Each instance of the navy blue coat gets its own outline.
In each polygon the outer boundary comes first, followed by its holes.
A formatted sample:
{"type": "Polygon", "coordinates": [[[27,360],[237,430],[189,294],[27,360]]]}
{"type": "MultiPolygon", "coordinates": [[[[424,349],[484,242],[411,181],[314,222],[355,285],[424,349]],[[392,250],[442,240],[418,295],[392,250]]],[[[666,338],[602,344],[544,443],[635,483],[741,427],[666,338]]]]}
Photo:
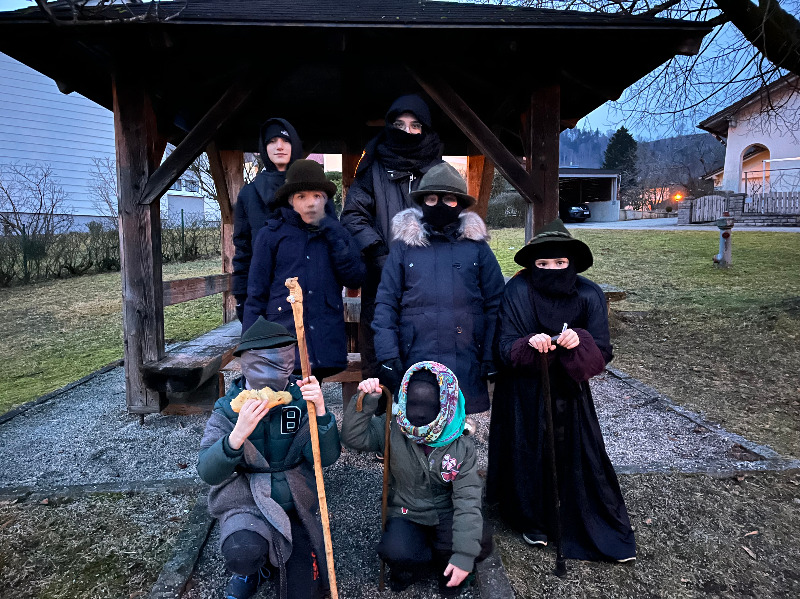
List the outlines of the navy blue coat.
{"type": "MultiPolygon", "coordinates": [[[[264,167],[252,182],[244,186],[240,192],[234,210],[234,226],[233,241],[235,249],[232,278],[232,292],[239,300],[247,295],[248,275],[253,253],[253,243],[257,234],[277,207],[272,204],[275,191],[285,183],[285,171],[279,171],[269,159],[265,147],[262,133],[259,138],[260,153],[264,167]]],[[[261,132],[272,123],[280,123],[290,135],[292,149],[291,162],[302,157],[302,145],[299,137],[294,128],[285,119],[270,119],[261,126],[261,132]]]]}
{"type": "MultiPolygon", "coordinates": [[[[307,225],[293,209],[282,206],[259,232],[255,240],[243,320],[243,330],[247,330],[261,314],[269,321],[280,323],[293,333],[295,329],[291,306],[287,301],[288,290],[285,286],[285,279],[296,276],[303,291],[304,322],[311,370],[328,369],[341,370],[347,366],[347,351],[341,287],[357,288],[362,284],[365,270],[358,248],[350,235],[335,218],[333,203],[330,199],[326,205],[326,215],[318,227],[307,225]]],[[[300,363],[298,358],[296,364],[297,369],[300,363]]]]}
{"type": "Polygon", "coordinates": [[[481,412],[490,409],[486,382],[480,379],[481,363],[492,361],[492,344],[497,314],[504,288],[504,280],[498,263],[486,240],[488,236],[485,225],[479,215],[471,212],[462,212],[459,223],[446,233],[434,232],[421,222],[421,210],[409,209],[398,214],[393,221],[394,238],[377,293],[375,315],[372,325],[377,359],[382,362],[399,357],[406,369],[418,361],[432,360],[442,363],[455,373],[466,402],[466,413],[481,412]]]}

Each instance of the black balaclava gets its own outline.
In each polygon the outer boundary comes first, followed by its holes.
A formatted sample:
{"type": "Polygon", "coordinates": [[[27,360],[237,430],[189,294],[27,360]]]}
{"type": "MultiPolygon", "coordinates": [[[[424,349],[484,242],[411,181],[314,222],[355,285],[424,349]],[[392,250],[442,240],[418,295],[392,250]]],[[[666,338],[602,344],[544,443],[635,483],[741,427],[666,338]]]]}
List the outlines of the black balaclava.
{"type": "Polygon", "coordinates": [[[407,390],[406,417],[413,426],[426,426],[435,420],[441,409],[440,392],[436,376],[430,370],[421,370],[413,372],[409,378],[407,390]]]}
{"type": "Polygon", "coordinates": [[[436,230],[442,231],[447,226],[458,221],[460,215],[464,208],[460,203],[453,207],[448,206],[440,200],[436,205],[432,206],[426,205],[423,200],[420,205],[423,215],[422,220],[436,230]]]}
{"type": "Polygon", "coordinates": [[[570,327],[580,311],[580,298],[576,289],[577,275],[572,257],[561,243],[549,243],[543,245],[536,253],[527,269],[530,283],[530,291],[532,303],[538,320],[549,334],[557,334],[562,328],[565,321],[570,327]],[[548,269],[535,267],[535,259],[552,259],[566,257],[571,261],[566,269],[548,269]]]}
{"type": "MultiPolygon", "coordinates": [[[[413,94],[399,97],[393,103],[385,115],[385,126],[383,132],[365,149],[368,155],[372,154],[373,148],[376,156],[384,167],[390,170],[407,171],[415,171],[425,166],[434,160],[441,157],[442,144],[437,134],[433,129],[429,107],[420,96],[413,94]],[[393,123],[397,117],[404,113],[411,113],[422,123],[423,129],[421,134],[412,134],[395,128],[393,123]]],[[[366,165],[371,161],[361,161],[366,165]]]]}

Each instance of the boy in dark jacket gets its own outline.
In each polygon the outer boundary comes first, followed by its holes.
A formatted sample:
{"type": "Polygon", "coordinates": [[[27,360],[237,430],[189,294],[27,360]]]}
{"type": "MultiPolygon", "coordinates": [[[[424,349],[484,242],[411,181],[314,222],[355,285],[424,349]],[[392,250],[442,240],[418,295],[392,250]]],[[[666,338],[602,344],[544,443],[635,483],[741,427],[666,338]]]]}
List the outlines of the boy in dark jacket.
{"type": "Polygon", "coordinates": [[[497,313],[504,289],[504,280],[498,263],[487,242],[488,234],[485,223],[477,213],[465,210],[477,201],[467,194],[466,182],[452,166],[444,162],[430,169],[422,179],[419,188],[410,194],[417,206],[396,214],[393,223],[393,241],[378,290],[373,324],[376,355],[382,365],[379,377],[394,393],[402,373],[413,363],[426,359],[432,359],[445,365],[455,373],[465,398],[467,415],[490,409],[486,379],[492,372],[492,344],[497,313]]]}
{"type": "Polygon", "coordinates": [[[210,514],[219,519],[221,551],[228,568],[234,572],[226,589],[225,599],[247,599],[256,593],[259,583],[277,569],[279,573],[280,598],[320,598],[327,586],[324,543],[320,524],[306,401],[313,401],[316,407],[322,466],[336,462],[341,450],[335,419],[326,409],[319,383],[313,376],[301,381],[291,375],[294,365],[296,340],[283,326],[260,319],[244,333],[235,355],[241,356],[243,377],[235,381],[226,395],[218,400],[204,432],[197,468],[201,478],[212,486],[208,502],[210,514]],[[292,397],[291,403],[269,409],[266,402],[247,400],[237,414],[231,409],[231,401],[244,389],[261,389],[267,386],[276,391],[288,391],[292,397]]]}
{"type": "Polygon", "coordinates": [[[374,416],[380,397],[379,381],[375,378],[363,380],[358,389],[366,393],[362,412],[356,412],[357,400],[350,401],[343,416],[342,437],[345,446],[362,451],[385,451],[385,417],[395,417],[390,438],[388,517],[386,529],[378,546],[378,553],[390,566],[390,587],[395,591],[401,591],[421,578],[428,566],[432,566],[438,575],[440,595],[457,596],[476,562],[484,559],[491,552],[491,532],[484,528],[481,508],[482,482],[478,472],[474,439],[463,435],[465,419],[464,400],[454,374],[443,365],[435,362],[419,362],[408,369],[403,378],[393,415],[374,416]]]}
{"type": "Polygon", "coordinates": [[[234,227],[233,240],[235,251],[233,260],[232,291],[237,303],[236,310],[238,319],[242,320],[247,291],[248,277],[253,251],[252,247],[256,236],[274,210],[273,202],[275,191],[284,184],[287,168],[296,160],[302,157],[302,145],[298,134],[288,121],[278,118],[270,118],[261,126],[259,134],[259,152],[263,163],[263,167],[252,182],[244,186],[238,196],[234,211],[234,227]]]}
{"type": "MultiPolygon", "coordinates": [[[[304,294],[304,309],[309,361],[313,374],[320,380],[347,367],[347,351],[341,287],[358,288],[363,281],[364,267],[360,254],[351,236],[336,218],[332,200],[337,186],[326,178],[322,166],[312,160],[298,160],[288,169],[286,182],[275,194],[276,212],[259,233],[254,244],[243,325],[246,330],[261,314],[269,321],[280,323],[294,333],[294,321],[290,305],[286,301],[288,291],[285,286],[285,279],[296,276],[304,294]]],[[[299,371],[299,358],[296,364],[299,371]]]]}
{"type": "Polygon", "coordinates": [[[362,377],[378,377],[380,365],[376,360],[371,325],[375,308],[375,297],[391,241],[391,222],[395,215],[411,206],[410,192],[417,188],[421,177],[433,166],[442,162],[442,144],[432,125],[430,109],[418,95],[404,95],[394,101],[385,116],[385,129],[366,145],[364,156],[359,162],[355,178],[348,191],[341,216],[341,223],[353,236],[363,254],[367,272],[361,291],[361,312],[359,328],[359,344],[362,362],[362,377]]]}

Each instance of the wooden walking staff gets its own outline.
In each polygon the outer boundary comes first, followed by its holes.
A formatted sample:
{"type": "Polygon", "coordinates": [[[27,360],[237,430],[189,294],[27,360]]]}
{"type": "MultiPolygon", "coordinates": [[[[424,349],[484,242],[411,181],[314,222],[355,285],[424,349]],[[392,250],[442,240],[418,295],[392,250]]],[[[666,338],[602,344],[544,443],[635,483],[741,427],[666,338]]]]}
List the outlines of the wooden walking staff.
{"type": "MultiPolygon", "coordinates": [[[[326,497],[325,493],[317,424],[316,405],[308,400],[307,405],[315,475],[318,499],[322,524],[327,567],[332,599],[339,599],[334,566],[332,543],[326,497]]],[[[290,294],[287,298],[292,307],[301,364],[302,377],[305,381],[311,374],[305,337],[303,313],[303,293],[296,277],[286,278],[285,285],[289,290],[290,294]]]]}
{"type": "MultiPolygon", "coordinates": [[[[380,385],[382,392],[386,397],[385,441],[383,455],[384,468],[383,473],[382,504],[381,518],[382,532],[385,532],[386,528],[388,505],[389,474],[390,462],[390,441],[393,399],[392,394],[386,386],[380,385]]],[[[379,582],[379,591],[385,590],[385,562],[381,559],[379,582]]],[[[363,411],[363,399],[366,393],[362,391],[357,398],[356,409],[357,413],[363,411]]]]}

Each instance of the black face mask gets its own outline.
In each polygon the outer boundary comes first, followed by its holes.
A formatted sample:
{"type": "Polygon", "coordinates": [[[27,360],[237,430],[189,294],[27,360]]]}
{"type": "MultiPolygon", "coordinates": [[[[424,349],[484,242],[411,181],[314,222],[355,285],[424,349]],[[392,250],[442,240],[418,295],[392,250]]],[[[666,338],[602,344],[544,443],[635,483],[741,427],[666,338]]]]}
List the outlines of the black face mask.
{"type": "Polygon", "coordinates": [[[407,390],[407,394],[406,415],[409,422],[414,426],[424,426],[429,424],[435,420],[441,409],[438,386],[423,382],[410,381],[407,390]]]}
{"type": "Polygon", "coordinates": [[[425,133],[415,134],[409,133],[403,130],[395,128],[392,124],[386,127],[386,135],[389,146],[397,149],[404,148],[415,148],[421,145],[425,138],[425,133]]]}
{"type": "Polygon", "coordinates": [[[577,274],[574,267],[571,263],[564,269],[549,269],[539,268],[534,265],[529,270],[533,287],[541,294],[547,296],[568,296],[576,292],[576,286],[577,274]]]}
{"type": "Polygon", "coordinates": [[[421,207],[423,214],[423,220],[435,229],[442,230],[448,225],[457,222],[460,214],[464,208],[460,205],[450,207],[439,201],[436,205],[432,206],[423,203],[421,207]]]}

